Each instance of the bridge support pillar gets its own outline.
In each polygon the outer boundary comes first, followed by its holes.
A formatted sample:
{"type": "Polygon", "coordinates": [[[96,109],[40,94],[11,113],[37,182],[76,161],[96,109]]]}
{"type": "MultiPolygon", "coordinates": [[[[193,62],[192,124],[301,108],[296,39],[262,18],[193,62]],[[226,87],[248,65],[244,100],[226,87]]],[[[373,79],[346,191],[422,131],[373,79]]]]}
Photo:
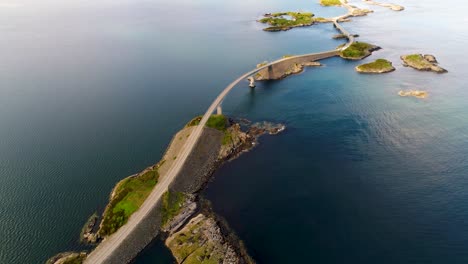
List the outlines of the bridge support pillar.
{"type": "Polygon", "coordinates": [[[246,79],[250,82],[249,85],[250,88],[254,88],[256,87],[255,82],[255,80],[253,76],[251,76],[246,79]]]}
{"type": "Polygon", "coordinates": [[[219,105],[217,107],[217,114],[220,115],[222,114],[222,107],[223,106],[219,105]]]}

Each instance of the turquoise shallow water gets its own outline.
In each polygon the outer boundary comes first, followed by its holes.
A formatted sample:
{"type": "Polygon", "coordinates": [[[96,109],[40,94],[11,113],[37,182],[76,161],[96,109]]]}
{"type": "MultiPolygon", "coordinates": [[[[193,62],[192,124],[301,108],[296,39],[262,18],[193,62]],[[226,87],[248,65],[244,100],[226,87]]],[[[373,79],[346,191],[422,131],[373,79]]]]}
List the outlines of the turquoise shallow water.
{"type": "MultiPolygon", "coordinates": [[[[375,14],[343,24],[351,32],[361,35],[361,39],[384,47],[364,61],[382,57],[392,60],[398,71],[385,75],[359,75],[353,71],[357,63],[334,58],[323,61],[326,66],[276,82],[262,83],[252,92],[243,84],[226,100],[224,110],[233,116],[287,123],[288,130],[279,136],[262,138],[260,146],[219,170],[204,194],[213,201],[214,209],[228,220],[255,258],[261,263],[317,262],[322,263],[467,263],[468,230],[464,224],[467,218],[468,127],[465,121],[467,93],[463,54],[468,39],[461,2],[445,7],[437,0],[420,3],[398,1],[407,8],[401,13],[374,6],[375,14]],[[416,71],[400,66],[399,55],[412,52],[433,53],[450,73],[442,75],[416,71]],[[425,100],[398,97],[399,89],[427,89],[431,95],[425,100]]],[[[76,239],[84,222],[93,211],[102,209],[115,182],[158,161],[173,133],[194,115],[201,113],[227,84],[259,62],[274,59],[286,54],[297,54],[327,50],[341,43],[330,38],[335,32],[330,25],[319,25],[275,34],[263,32],[255,21],[262,13],[289,10],[313,11],[322,16],[334,16],[344,11],[339,8],[323,8],[309,1],[259,1],[255,3],[234,1],[102,1],[40,2],[24,0],[0,5],[0,51],[2,59],[0,76],[0,263],[40,263],[57,252],[81,248],[76,239]]],[[[160,243],[155,243],[135,263],[169,263],[170,259],[160,243]]]]}

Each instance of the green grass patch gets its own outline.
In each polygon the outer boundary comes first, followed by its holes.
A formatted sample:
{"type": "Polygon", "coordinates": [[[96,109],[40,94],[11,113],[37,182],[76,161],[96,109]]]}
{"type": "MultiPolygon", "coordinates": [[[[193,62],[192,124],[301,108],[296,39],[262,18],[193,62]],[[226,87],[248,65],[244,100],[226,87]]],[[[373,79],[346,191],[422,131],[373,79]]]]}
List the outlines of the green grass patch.
{"type": "Polygon", "coordinates": [[[180,212],[182,206],[185,199],[185,194],[181,192],[176,192],[168,191],[163,194],[162,201],[162,207],[161,211],[162,215],[162,222],[163,226],[165,224],[180,212]]]}
{"type": "Polygon", "coordinates": [[[115,191],[115,193],[104,213],[101,228],[99,232],[103,237],[113,233],[126,223],[131,215],[136,211],[137,211],[149,195],[156,184],[157,184],[159,176],[157,169],[148,170],[137,176],[128,178],[121,182],[115,191]]]}
{"type": "MultiPolygon", "coordinates": [[[[227,123],[227,118],[223,115],[211,115],[206,124],[207,127],[209,127],[217,129],[223,131],[226,129],[227,123]]],[[[188,126],[194,126],[199,125],[200,122],[202,118],[202,115],[191,120],[187,125],[188,126]]]]}
{"type": "Polygon", "coordinates": [[[373,48],[373,45],[363,42],[355,42],[347,48],[345,50],[341,51],[341,55],[344,57],[351,58],[358,58],[366,56],[370,51],[369,50],[373,48]]]}
{"type": "MultiPolygon", "coordinates": [[[[227,118],[223,115],[211,115],[206,124],[206,126],[212,128],[217,129],[221,131],[225,131],[227,127],[227,118]]],[[[199,125],[200,122],[202,118],[202,116],[198,116],[190,121],[186,126],[194,126],[199,125]]]]}
{"type": "Polygon", "coordinates": [[[324,6],[340,6],[341,4],[340,0],[320,0],[320,4],[324,6]]]}
{"type": "Polygon", "coordinates": [[[383,59],[378,59],[375,61],[370,63],[364,64],[358,66],[359,69],[367,71],[374,70],[382,70],[386,69],[393,68],[392,64],[390,61],[383,59]]]}
{"type": "Polygon", "coordinates": [[[264,29],[270,31],[284,30],[289,29],[296,26],[303,25],[309,25],[313,24],[314,20],[314,14],[310,13],[290,12],[282,12],[278,13],[275,13],[263,18],[258,21],[262,23],[269,24],[271,27],[264,29]],[[284,16],[290,16],[290,19],[284,16]]]}
{"type": "Polygon", "coordinates": [[[212,115],[208,120],[206,124],[206,126],[212,128],[217,129],[221,131],[225,131],[227,126],[227,118],[223,115],[212,115]]]}

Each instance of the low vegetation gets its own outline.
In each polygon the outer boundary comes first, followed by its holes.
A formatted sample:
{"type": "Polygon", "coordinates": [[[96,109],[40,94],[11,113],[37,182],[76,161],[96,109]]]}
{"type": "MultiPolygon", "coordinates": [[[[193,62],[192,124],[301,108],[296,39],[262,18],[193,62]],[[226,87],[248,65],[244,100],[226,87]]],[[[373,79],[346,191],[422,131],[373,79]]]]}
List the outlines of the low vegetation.
{"type": "Polygon", "coordinates": [[[148,169],[138,175],[127,178],[118,184],[115,190],[110,202],[103,215],[103,218],[99,232],[100,236],[106,236],[113,233],[126,223],[131,215],[140,208],[140,207],[149,195],[154,187],[158,183],[159,174],[156,167],[148,169]]]}
{"type": "Polygon", "coordinates": [[[404,56],[404,58],[405,62],[409,63],[418,67],[431,67],[432,65],[433,64],[429,62],[420,54],[410,54],[412,55],[408,55],[404,56]]]}
{"type": "Polygon", "coordinates": [[[371,51],[375,50],[377,47],[373,45],[363,42],[354,42],[354,43],[349,46],[349,47],[342,51],[341,50],[340,56],[347,59],[361,59],[366,57],[371,54],[371,51]]]}
{"type": "Polygon", "coordinates": [[[181,192],[179,192],[167,191],[167,192],[163,194],[162,201],[162,207],[161,211],[162,215],[162,222],[163,226],[165,224],[171,219],[179,213],[185,200],[185,194],[181,192]]]}
{"type": "Polygon", "coordinates": [[[222,141],[222,145],[226,145],[232,142],[233,139],[232,136],[231,132],[229,130],[225,130],[227,131],[224,131],[224,135],[222,141]]]}
{"type": "Polygon", "coordinates": [[[283,12],[271,14],[259,20],[259,22],[267,24],[271,26],[264,29],[266,31],[277,31],[288,30],[294,27],[304,26],[308,26],[314,24],[314,14],[310,13],[292,12],[283,12]]]}
{"type": "Polygon", "coordinates": [[[378,59],[373,62],[360,65],[356,67],[357,72],[372,73],[380,73],[389,72],[395,70],[395,69],[390,61],[383,59],[378,59]]]}
{"type": "Polygon", "coordinates": [[[403,61],[408,65],[415,68],[422,69],[430,69],[434,64],[425,59],[423,55],[419,54],[412,54],[410,55],[402,56],[403,61]]]}
{"type": "MultiPolygon", "coordinates": [[[[213,128],[221,131],[225,131],[227,127],[227,118],[223,115],[211,115],[206,124],[207,127],[213,128]]],[[[202,116],[198,116],[190,121],[187,125],[188,126],[198,126],[202,118],[202,116]]]]}
{"type": "Polygon", "coordinates": [[[320,4],[324,6],[340,6],[341,4],[340,0],[320,0],[320,4]]]}

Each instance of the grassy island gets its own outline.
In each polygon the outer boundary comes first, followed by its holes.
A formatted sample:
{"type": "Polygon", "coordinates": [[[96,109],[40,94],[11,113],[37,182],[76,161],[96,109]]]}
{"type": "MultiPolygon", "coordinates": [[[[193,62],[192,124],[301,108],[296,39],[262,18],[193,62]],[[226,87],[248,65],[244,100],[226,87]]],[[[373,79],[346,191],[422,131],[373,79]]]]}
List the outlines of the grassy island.
{"type": "Polygon", "coordinates": [[[421,71],[431,71],[439,73],[444,73],[448,71],[446,70],[441,67],[437,65],[437,61],[433,55],[429,55],[415,54],[411,54],[409,55],[405,55],[401,56],[402,61],[404,66],[408,66],[421,71]]]}
{"type": "Polygon", "coordinates": [[[341,1],[339,0],[320,0],[320,4],[324,6],[341,6],[341,1]]]}
{"type": "Polygon", "coordinates": [[[264,18],[260,19],[259,22],[271,25],[263,30],[268,31],[281,31],[288,30],[294,27],[309,26],[313,24],[315,20],[314,18],[314,14],[310,13],[290,12],[279,12],[281,13],[266,14],[264,18]]]}
{"type": "Polygon", "coordinates": [[[373,62],[360,65],[356,67],[356,71],[363,73],[385,73],[390,72],[395,70],[396,69],[392,66],[392,62],[389,61],[384,59],[378,59],[373,62]]]}
{"type": "Polygon", "coordinates": [[[340,56],[343,58],[353,60],[359,60],[371,55],[372,52],[380,48],[378,47],[368,43],[362,42],[354,42],[354,43],[344,50],[340,52],[340,56]]]}

